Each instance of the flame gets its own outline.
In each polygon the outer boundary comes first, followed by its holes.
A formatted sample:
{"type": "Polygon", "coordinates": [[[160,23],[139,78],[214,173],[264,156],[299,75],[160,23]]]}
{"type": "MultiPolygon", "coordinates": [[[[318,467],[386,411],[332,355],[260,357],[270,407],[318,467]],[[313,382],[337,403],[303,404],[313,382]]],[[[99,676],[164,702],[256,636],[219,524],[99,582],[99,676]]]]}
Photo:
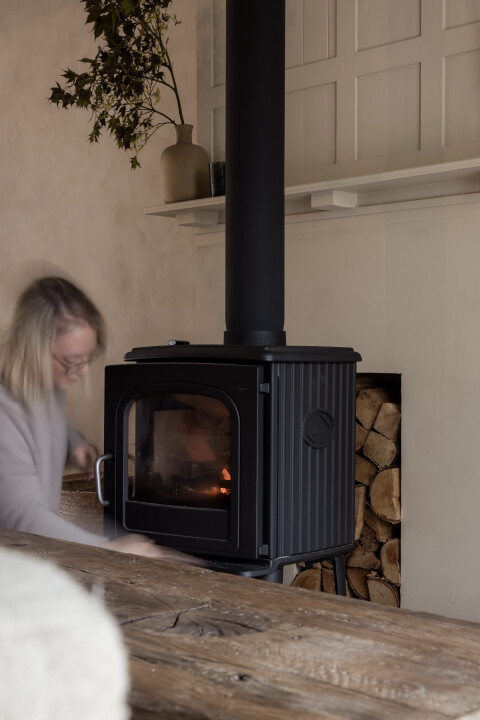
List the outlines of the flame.
{"type": "MultiPolygon", "coordinates": [[[[224,481],[229,482],[231,481],[231,476],[227,469],[228,468],[223,468],[222,473],[221,471],[222,478],[224,481]]],[[[231,487],[227,487],[220,487],[218,492],[222,495],[229,495],[231,491],[231,487]]]]}
{"type": "Polygon", "coordinates": [[[220,495],[227,496],[231,494],[231,488],[229,484],[231,480],[231,476],[227,469],[223,468],[221,472],[221,480],[226,483],[226,486],[220,486],[216,484],[210,487],[199,489],[189,488],[194,492],[200,495],[215,497],[220,495]]]}

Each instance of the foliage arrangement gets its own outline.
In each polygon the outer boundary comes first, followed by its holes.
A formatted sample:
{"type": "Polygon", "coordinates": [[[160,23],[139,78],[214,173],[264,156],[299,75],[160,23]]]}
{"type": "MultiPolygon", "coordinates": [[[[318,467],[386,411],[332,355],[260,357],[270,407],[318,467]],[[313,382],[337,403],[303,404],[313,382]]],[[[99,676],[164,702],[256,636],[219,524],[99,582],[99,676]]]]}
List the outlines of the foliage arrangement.
{"type": "Polygon", "coordinates": [[[100,39],[101,43],[94,58],[84,58],[80,61],[87,66],[84,72],[78,73],[68,68],[62,75],[65,80],[63,87],[58,83],[51,90],[49,101],[63,108],[75,107],[92,110],[93,127],[89,137],[90,142],[98,142],[101,133],[105,130],[113,136],[119,148],[135,151],[130,159],[132,168],[141,166],[136,156],[156,130],[167,123],[176,124],[176,120],[158,109],[162,87],[173,93],[177,104],[179,123],[184,123],[180,98],[167,45],[168,41],[167,33],[170,23],[176,25],[180,22],[168,11],[172,0],[81,0],[87,13],[86,25],[91,24],[95,40],[100,39]]]}

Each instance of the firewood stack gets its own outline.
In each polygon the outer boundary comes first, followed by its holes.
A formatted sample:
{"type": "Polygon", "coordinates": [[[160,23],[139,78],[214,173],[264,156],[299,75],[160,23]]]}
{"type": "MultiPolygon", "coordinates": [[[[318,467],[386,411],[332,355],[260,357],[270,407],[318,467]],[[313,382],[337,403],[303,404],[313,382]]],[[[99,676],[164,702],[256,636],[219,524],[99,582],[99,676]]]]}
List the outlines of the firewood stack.
{"type": "MultiPolygon", "coordinates": [[[[400,534],[401,512],[400,489],[400,436],[401,414],[399,389],[392,383],[378,384],[380,376],[360,376],[357,380],[355,483],[355,539],[358,545],[346,558],[347,591],[350,596],[387,605],[400,606],[400,534]]],[[[299,573],[294,581],[295,585],[328,592],[335,592],[332,566],[327,560],[299,573]]]]}

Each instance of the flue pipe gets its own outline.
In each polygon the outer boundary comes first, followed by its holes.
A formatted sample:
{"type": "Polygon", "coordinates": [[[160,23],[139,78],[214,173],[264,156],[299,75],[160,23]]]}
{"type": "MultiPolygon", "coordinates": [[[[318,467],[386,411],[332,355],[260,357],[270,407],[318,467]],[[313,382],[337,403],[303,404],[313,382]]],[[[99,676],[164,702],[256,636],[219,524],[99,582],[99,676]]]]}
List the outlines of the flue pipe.
{"type": "Polygon", "coordinates": [[[225,302],[226,318],[225,345],[285,346],[284,317],[284,148],[285,126],[285,0],[226,0],[226,297],[225,302]]]}

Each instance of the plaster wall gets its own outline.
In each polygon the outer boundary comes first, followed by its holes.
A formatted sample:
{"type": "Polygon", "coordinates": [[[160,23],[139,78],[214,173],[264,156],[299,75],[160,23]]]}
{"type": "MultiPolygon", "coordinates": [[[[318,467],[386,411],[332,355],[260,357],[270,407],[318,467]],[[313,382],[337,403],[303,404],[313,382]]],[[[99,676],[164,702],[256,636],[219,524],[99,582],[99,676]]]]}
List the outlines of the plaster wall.
{"type": "MultiPolygon", "coordinates": [[[[6,322],[18,293],[32,278],[48,273],[62,273],[80,285],[97,303],[110,327],[107,353],[91,371],[91,391],[87,400],[76,389],[69,392],[68,409],[70,420],[101,448],[103,432],[103,364],[122,361],[124,353],[136,345],[163,344],[171,337],[191,337],[194,329],[195,299],[195,248],[190,229],[178,229],[168,220],[144,217],[143,208],[161,202],[159,159],[162,149],[176,140],[171,124],[159,130],[139,157],[143,168],[131,171],[128,154],[118,149],[109,136],[104,136],[98,145],[90,145],[87,138],[91,128],[88,111],[58,109],[46,100],[64,68],[80,69],[78,59],[96,52],[93,37],[85,25],[84,5],[77,0],[24,0],[3,5],[0,26],[0,209],[0,325],[6,322]]],[[[188,0],[175,0],[175,11],[182,24],[172,31],[170,47],[183,100],[185,119],[195,124],[196,102],[196,6],[188,0]]]]}
{"type": "MultiPolygon", "coordinates": [[[[480,621],[477,517],[480,504],[480,463],[477,437],[480,420],[480,377],[478,369],[480,350],[478,269],[480,262],[480,202],[331,219],[293,223],[286,226],[286,328],[288,344],[339,346],[353,346],[364,358],[357,368],[361,372],[402,374],[402,607],[480,621]]],[[[205,342],[221,342],[224,323],[222,311],[224,246],[222,233],[198,236],[197,335],[205,342]]]]}

